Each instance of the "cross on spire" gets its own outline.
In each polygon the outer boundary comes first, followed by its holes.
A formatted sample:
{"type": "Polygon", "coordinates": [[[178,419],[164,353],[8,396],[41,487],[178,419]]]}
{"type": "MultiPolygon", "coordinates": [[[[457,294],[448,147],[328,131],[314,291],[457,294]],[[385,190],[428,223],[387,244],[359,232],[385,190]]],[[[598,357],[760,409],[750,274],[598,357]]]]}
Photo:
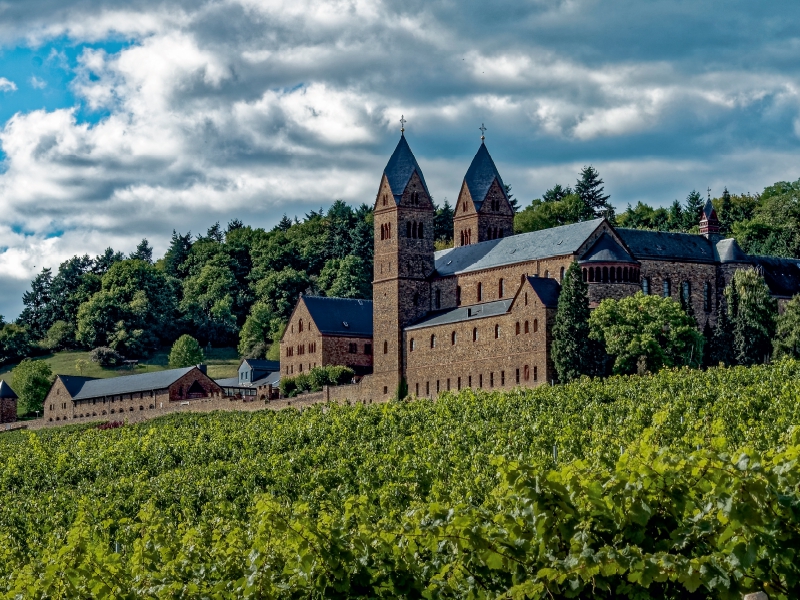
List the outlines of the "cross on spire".
{"type": "Polygon", "coordinates": [[[709,187],[707,188],[708,200],[710,200],[710,196],[711,188],[709,187]]]}
{"type": "Polygon", "coordinates": [[[485,140],[485,136],[484,134],[487,129],[483,123],[479,129],[481,132],[481,139],[482,141],[485,140]]]}
{"type": "Polygon", "coordinates": [[[401,122],[401,134],[405,133],[404,132],[404,126],[407,121],[408,120],[405,120],[403,115],[401,115],[400,124],[401,122]]]}

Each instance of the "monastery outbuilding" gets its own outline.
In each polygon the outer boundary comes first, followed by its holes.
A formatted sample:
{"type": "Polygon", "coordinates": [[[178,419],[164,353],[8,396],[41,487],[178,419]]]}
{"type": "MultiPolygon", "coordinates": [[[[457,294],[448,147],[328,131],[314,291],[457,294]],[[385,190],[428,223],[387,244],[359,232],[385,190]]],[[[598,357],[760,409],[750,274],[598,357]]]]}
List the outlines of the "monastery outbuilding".
{"type": "Polygon", "coordinates": [[[757,268],[781,307],[800,290],[800,261],[744,254],[734,239],[722,239],[718,218],[710,199],[704,207],[697,235],[617,228],[604,218],[518,235],[513,235],[513,211],[503,182],[483,140],[463,180],[453,218],[454,248],[434,252],[434,206],[422,171],[403,133],[383,172],[374,205],[374,269],[372,302],[334,298],[300,297],[281,341],[281,377],[296,375],[318,365],[341,364],[372,373],[344,392],[356,400],[383,401],[393,396],[404,381],[412,395],[433,397],[444,391],[466,388],[503,389],[549,383],[557,378],[550,355],[551,333],[562,279],[570,264],[577,261],[589,288],[590,307],[606,298],[620,298],[640,292],[675,298],[694,315],[699,328],[716,323],[724,289],[737,269],[757,268]]]}

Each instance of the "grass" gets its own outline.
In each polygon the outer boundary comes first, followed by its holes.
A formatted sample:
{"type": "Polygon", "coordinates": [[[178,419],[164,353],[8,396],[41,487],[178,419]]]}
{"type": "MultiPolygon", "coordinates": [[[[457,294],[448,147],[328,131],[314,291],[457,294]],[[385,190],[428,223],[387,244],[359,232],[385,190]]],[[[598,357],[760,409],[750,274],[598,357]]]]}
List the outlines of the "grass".
{"type": "MultiPolygon", "coordinates": [[[[138,367],[134,368],[121,367],[112,369],[102,368],[98,364],[91,362],[91,353],[82,351],[64,351],[39,357],[35,360],[42,360],[49,364],[54,374],[69,375],[79,375],[98,378],[105,378],[159,371],[169,369],[168,360],[168,349],[156,353],[147,359],[140,360],[138,367]],[[76,364],[80,360],[86,361],[89,365],[80,373],[76,364]]],[[[208,375],[213,379],[217,379],[236,376],[240,361],[236,348],[218,348],[206,352],[206,363],[208,367],[208,375]]],[[[7,365],[0,368],[0,380],[6,380],[11,384],[11,370],[17,365],[7,365]]]]}

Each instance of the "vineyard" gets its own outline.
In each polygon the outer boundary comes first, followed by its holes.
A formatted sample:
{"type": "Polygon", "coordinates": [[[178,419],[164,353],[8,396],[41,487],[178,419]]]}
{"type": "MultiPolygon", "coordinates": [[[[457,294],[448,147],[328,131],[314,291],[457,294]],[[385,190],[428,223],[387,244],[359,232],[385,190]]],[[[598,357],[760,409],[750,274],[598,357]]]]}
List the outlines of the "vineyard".
{"type": "Polygon", "coordinates": [[[764,590],[773,598],[798,598],[800,588],[800,363],[787,360],[769,366],[663,371],[654,376],[583,380],[569,385],[501,393],[465,391],[433,402],[423,400],[364,406],[320,406],[300,412],[180,414],[137,425],[103,429],[76,426],[34,433],[19,432],[0,435],[0,598],[564,598],[741,599],[743,593],[764,590]]]}

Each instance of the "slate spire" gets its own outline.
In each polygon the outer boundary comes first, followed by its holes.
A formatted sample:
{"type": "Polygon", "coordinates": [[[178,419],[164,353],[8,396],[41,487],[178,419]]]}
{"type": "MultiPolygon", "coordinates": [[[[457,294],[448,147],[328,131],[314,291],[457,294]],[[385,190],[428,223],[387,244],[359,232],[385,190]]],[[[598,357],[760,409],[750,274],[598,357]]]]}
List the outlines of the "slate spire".
{"type": "Polygon", "coordinates": [[[5,399],[17,399],[18,397],[12,388],[4,381],[0,380],[0,398],[5,399]]]}
{"type": "Polygon", "coordinates": [[[476,211],[479,211],[493,183],[496,179],[506,199],[508,199],[502,179],[490,154],[483,140],[468,169],[464,179],[475,207],[476,211]]]}
{"type": "Polygon", "coordinates": [[[717,241],[720,237],[720,222],[717,216],[716,212],[709,195],[709,197],[704,207],[699,225],[700,229],[700,234],[709,239],[716,238],[711,241],[717,241]]]}
{"type": "Polygon", "coordinates": [[[396,203],[399,203],[400,199],[406,188],[414,172],[416,172],[421,181],[426,193],[430,196],[422,171],[402,131],[401,132],[401,137],[384,170],[384,174],[386,177],[396,203]]]}

